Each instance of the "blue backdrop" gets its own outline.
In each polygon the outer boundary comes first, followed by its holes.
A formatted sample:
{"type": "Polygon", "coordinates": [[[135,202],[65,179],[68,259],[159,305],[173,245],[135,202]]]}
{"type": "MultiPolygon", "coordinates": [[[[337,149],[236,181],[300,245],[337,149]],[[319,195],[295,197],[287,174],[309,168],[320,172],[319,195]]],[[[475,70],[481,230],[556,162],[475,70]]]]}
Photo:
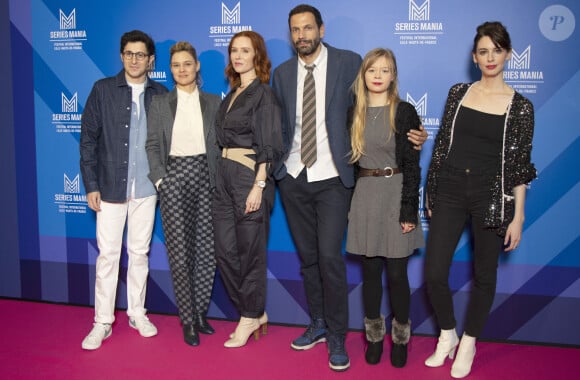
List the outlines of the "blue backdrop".
{"type": "MultiPolygon", "coordinates": [[[[287,16],[295,1],[234,0],[194,2],[188,0],[165,2],[142,0],[81,2],[70,0],[9,0],[9,19],[1,19],[10,25],[13,115],[0,143],[1,150],[15,153],[2,175],[16,182],[1,192],[18,217],[4,216],[7,233],[3,233],[0,296],[89,305],[94,297],[94,265],[96,257],[95,214],[87,207],[79,169],[78,143],[82,110],[94,80],[115,74],[122,68],[119,56],[119,38],[126,30],[143,29],[156,40],[157,58],[151,77],[171,88],[173,84],[168,65],[168,49],[175,41],[188,40],[198,49],[204,90],[224,96],[228,89],[223,73],[227,59],[227,46],[232,35],[239,30],[255,30],[264,36],[274,68],[294,54],[289,39],[287,16]]],[[[574,0],[528,0],[469,2],[462,0],[361,0],[313,1],[321,11],[326,25],[325,41],[337,47],[350,49],[362,55],[377,45],[394,49],[398,60],[401,97],[414,104],[431,136],[422,153],[421,165],[426,171],[448,89],[454,83],[479,79],[470,55],[475,27],[486,20],[499,20],[509,27],[514,50],[505,74],[506,81],[534,103],[536,114],[533,160],[539,170],[539,179],[532,183],[528,195],[523,242],[515,253],[501,256],[497,294],[487,327],[481,338],[580,345],[580,329],[576,328],[580,310],[580,242],[576,215],[580,201],[578,158],[580,154],[579,128],[574,124],[580,119],[580,39],[576,25],[580,4],[574,0]]],[[[269,251],[267,308],[271,321],[301,325],[309,321],[298,261],[279,201],[273,212],[269,251]]],[[[176,313],[161,225],[158,218],[153,239],[147,306],[151,312],[176,313]]],[[[418,252],[410,261],[413,332],[427,334],[436,333],[423,282],[423,252],[418,252]]],[[[458,245],[450,280],[459,317],[460,330],[470,287],[470,241],[466,234],[458,245]]],[[[350,296],[350,327],[362,329],[361,272],[358,258],[346,255],[350,296]]],[[[238,318],[219,280],[215,284],[209,315],[213,317],[238,318]]],[[[124,254],[117,306],[126,307],[124,282],[127,259],[124,254]]],[[[387,298],[383,313],[389,314],[387,298]]],[[[429,223],[423,219],[426,232],[429,223]]]]}

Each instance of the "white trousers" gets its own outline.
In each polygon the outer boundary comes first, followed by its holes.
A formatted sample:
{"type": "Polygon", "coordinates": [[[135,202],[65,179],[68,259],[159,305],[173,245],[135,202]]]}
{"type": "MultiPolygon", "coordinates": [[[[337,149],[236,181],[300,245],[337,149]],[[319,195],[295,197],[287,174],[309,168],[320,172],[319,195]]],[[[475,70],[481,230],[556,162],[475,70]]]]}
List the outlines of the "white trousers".
{"type": "Polygon", "coordinates": [[[138,199],[132,199],[124,203],[110,203],[101,201],[100,210],[97,214],[96,234],[99,253],[96,262],[95,302],[95,323],[113,323],[114,319],[115,300],[119,275],[119,267],[125,224],[127,224],[127,246],[128,258],[127,283],[127,314],[132,318],[145,315],[146,311],[144,307],[149,266],[148,257],[155,215],[157,195],[138,199]]]}

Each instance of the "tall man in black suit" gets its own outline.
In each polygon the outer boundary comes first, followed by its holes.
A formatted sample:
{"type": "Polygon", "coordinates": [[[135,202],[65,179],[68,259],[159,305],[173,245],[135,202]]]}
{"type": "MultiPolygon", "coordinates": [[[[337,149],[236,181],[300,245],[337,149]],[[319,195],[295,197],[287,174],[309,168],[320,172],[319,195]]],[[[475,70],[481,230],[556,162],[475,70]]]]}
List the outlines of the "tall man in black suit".
{"type": "MultiPolygon", "coordinates": [[[[360,55],[350,51],[337,49],[321,42],[325,31],[320,12],[313,6],[301,4],[290,11],[288,20],[292,41],[298,55],[281,64],[274,72],[273,87],[281,103],[283,119],[282,130],[286,153],[275,173],[291,232],[301,260],[301,268],[311,319],[311,323],[303,334],[292,342],[291,347],[297,350],[306,350],[321,342],[327,341],[329,354],[329,367],[336,371],[344,371],[349,368],[350,362],[345,346],[345,339],[348,326],[348,295],[345,264],[342,255],[342,242],[347,224],[350,201],[354,184],[354,169],[349,163],[350,142],[347,110],[352,104],[352,94],[350,88],[362,61],[360,55]],[[316,100],[314,110],[309,100],[313,95],[316,100]],[[313,148],[309,139],[313,134],[315,141],[313,148]],[[314,78],[314,85],[308,82],[314,78]]],[[[426,139],[426,133],[417,131],[418,135],[410,140],[421,143],[426,139]]]]}

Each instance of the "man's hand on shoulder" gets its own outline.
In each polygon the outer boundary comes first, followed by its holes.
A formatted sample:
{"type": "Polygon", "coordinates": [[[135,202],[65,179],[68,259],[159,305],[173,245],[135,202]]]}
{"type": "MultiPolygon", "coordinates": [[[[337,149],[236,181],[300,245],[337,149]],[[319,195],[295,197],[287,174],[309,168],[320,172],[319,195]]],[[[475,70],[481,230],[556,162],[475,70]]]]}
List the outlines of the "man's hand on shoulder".
{"type": "Polygon", "coordinates": [[[419,150],[421,150],[423,145],[427,139],[428,135],[426,131],[424,129],[423,125],[419,125],[419,130],[415,129],[412,129],[407,133],[408,139],[414,146],[414,149],[419,150]]]}

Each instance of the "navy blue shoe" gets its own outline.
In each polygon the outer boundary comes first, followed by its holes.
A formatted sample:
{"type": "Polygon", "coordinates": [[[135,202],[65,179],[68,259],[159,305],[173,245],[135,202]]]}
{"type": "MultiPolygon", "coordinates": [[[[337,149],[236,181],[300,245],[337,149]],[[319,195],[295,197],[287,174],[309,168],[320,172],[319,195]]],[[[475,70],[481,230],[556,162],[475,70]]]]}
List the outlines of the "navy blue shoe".
{"type": "Polygon", "coordinates": [[[328,338],[329,364],[330,368],[335,371],[339,372],[346,371],[350,366],[350,361],[347,353],[345,347],[345,335],[329,335],[328,338]]]}
{"type": "Polygon", "coordinates": [[[327,331],[325,321],[322,319],[314,319],[301,336],[297,338],[291,343],[291,347],[295,350],[307,350],[313,347],[318,343],[325,342],[326,340],[326,335],[327,331]]]}

